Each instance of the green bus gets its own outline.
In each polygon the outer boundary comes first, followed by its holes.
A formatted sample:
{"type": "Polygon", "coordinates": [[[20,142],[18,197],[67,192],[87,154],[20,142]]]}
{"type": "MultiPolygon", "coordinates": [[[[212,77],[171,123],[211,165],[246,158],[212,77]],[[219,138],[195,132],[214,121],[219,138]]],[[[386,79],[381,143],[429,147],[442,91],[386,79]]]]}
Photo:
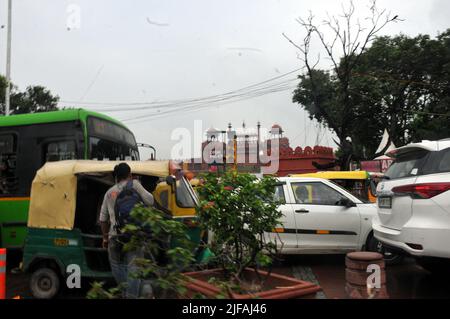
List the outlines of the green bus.
{"type": "Polygon", "coordinates": [[[82,109],[71,109],[58,111],[8,116],[0,117],[0,247],[22,249],[25,240],[30,196],[31,183],[38,169],[49,161],[76,159],[115,160],[139,160],[138,147],[133,133],[120,122],[102,114],[82,109]]]}

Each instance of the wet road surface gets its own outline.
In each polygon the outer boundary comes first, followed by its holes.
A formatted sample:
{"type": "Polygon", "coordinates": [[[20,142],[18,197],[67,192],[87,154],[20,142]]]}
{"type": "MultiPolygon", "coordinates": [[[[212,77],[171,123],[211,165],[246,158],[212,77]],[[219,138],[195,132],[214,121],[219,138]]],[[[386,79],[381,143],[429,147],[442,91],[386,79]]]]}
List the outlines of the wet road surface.
{"type": "MultiPolygon", "coordinates": [[[[345,291],[345,255],[305,255],[301,256],[285,256],[282,261],[277,262],[272,272],[288,275],[300,279],[310,281],[317,283],[322,287],[323,291],[317,294],[315,298],[325,298],[336,299],[348,298],[345,291]]],[[[437,275],[433,275],[417,265],[413,259],[407,258],[401,265],[386,266],[387,282],[387,289],[389,297],[394,299],[439,298],[450,298],[450,276],[437,275]]],[[[19,274],[14,274],[10,272],[20,261],[20,257],[8,255],[7,292],[7,298],[11,298],[18,295],[24,298],[31,298],[31,294],[29,290],[29,275],[21,273],[19,274]]],[[[61,293],[60,298],[84,298],[90,286],[88,282],[82,282],[82,289],[70,290],[66,289],[61,293]]]]}

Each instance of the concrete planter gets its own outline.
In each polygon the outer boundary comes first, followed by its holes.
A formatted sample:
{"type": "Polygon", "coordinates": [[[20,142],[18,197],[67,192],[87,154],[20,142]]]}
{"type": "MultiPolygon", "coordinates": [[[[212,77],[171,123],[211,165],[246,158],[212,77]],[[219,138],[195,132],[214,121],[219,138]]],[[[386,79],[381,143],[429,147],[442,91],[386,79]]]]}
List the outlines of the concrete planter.
{"type": "MultiPolygon", "coordinates": [[[[266,281],[262,290],[254,293],[242,294],[231,292],[229,294],[229,299],[251,299],[255,298],[262,299],[295,299],[307,295],[311,295],[321,290],[320,286],[316,285],[312,283],[281,275],[272,273],[266,281]]],[[[207,282],[212,277],[218,278],[222,277],[222,269],[213,269],[204,271],[184,273],[192,280],[186,284],[188,291],[188,295],[192,296],[197,293],[203,294],[208,298],[214,298],[221,293],[223,293],[220,288],[207,282]]],[[[256,275],[253,269],[247,268],[242,276],[250,282],[256,279],[256,275]]],[[[263,271],[258,272],[264,277],[268,275],[268,273],[263,271]]]]}

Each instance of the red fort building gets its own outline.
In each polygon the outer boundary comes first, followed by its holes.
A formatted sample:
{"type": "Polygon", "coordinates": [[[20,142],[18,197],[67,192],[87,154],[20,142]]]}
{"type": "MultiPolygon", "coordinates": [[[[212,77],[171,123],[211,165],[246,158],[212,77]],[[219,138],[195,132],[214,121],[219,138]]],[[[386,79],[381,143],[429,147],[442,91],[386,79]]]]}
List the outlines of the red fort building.
{"type": "Polygon", "coordinates": [[[236,167],[238,171],[243,172],[260,173],[263,166],[267,165],[267,158],[277,154],[279,163],[277,176],[286,176],[290,174],[309,173],[319,171],[318,167],[333,167],[336,159],[334,155],[333,148],[317,145],[312,147],[308,146],[303,148],[299,146],[292,148],[288,137],[284,136],[284,132],[281,126],[277,124],[273,125],[266,136],[262,136],[260,123],[258,122],[256,129],[248,128],[247,129],[244,122],[241,129],[235,130],[230,123],[227,130],[220,130],[213,128],[206,130],[206,140],[202,143],[201,147],[203,155],[201,159],[192,159],[184,163],[184,168],[196,173],[207,171],[213,167],[219,170],[224,170],[233,168],[236,160],[236,167]]]}

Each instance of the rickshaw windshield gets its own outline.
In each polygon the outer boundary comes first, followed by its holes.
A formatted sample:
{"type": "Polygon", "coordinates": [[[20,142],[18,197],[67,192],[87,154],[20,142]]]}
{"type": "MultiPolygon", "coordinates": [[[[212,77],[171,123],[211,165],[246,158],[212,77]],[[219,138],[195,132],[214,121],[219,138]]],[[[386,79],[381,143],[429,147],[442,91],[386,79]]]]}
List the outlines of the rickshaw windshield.
{"type": "Polygon", "coordinates": [[[179,207],[186,208],[195,208],[198,204],[198,199],[196,195],[188,181],[183,176],[183,178],[177,181],[176,184],[176,198],[177,204],[179,207]]]}

